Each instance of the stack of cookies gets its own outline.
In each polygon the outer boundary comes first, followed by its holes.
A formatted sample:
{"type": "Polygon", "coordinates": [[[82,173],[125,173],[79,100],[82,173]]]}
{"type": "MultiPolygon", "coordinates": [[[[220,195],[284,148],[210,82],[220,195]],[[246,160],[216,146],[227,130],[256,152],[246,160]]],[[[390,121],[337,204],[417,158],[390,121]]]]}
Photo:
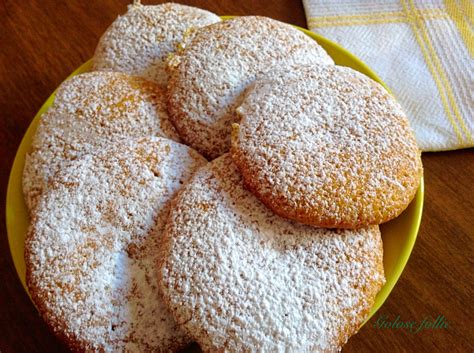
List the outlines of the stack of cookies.
{"type": "Polygon", "coordinates": [[[365,320],[384,281],[382,241],[378,225],[397,217],[413,199],[422,175],[420,154],[406,117],[397,102],[378,83],[351,69],[338,66],[316,42],[292,26],[265,17],[241,17],[224,21],[208,11],[176,4],[145,6],[135,3],[109,27],[100,40],[93,59],[93,71],[73,77],[59,87],[54,103],[42,117],[24,168],[23,189],[32,220],[25,244],[28,290],[49,327],[75,351],[175,352],[196,341],[204,352],[326,352],[339,351],[365,320]]]}

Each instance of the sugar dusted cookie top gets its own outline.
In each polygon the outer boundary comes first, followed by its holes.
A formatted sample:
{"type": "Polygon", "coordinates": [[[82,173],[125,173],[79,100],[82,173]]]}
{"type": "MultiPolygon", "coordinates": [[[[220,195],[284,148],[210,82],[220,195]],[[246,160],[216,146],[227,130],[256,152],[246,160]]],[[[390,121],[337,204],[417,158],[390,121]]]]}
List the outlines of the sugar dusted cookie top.
{"type": "Polygon", "coordinates": [[[178,44],[182,39],[185,32],[191,28],[204,26],[221,21],[218,16],[208,11],[193,7],[172,3],[148,6],[137,4],[130,5],[127,12],[116,19],[102,36],[96,50],[93,60],[93,69],[103,71],[116,71],[141,76],[163,85],[167,83],[166,59],[169,54],[175,51],[178,44]]]}
{"type": "Polygon", "coordinates": [[[186,37],[181,50],[172,57],[169,63],[170,73],[169,88],[169,107],[170,117],[184,141],[211,160],[228,151],[230,144],[231,123],[238,119],[234,112],[235,108],[239,105],[241,93],[255,78],[258,73],[279,68],[286,68],[295,63],[317,65],[334,63],[322,48],[314,40],[290,25],[264,17],[243,16],[195,30],[186,37]]]}
{"type": "Polygon", "coordinates": [[[197,168],[207,162],[204,158],[188,147],[167,139],[157,138],[144,138],[137,140],[126,140],[110,145],[100,153],[87,155],[68,163],[55,177],[33,214],[25,245],[25,259],[27,270],[27,284],[32,298],[48,326],[75,351],[139,352],[150,351],[177,351],[192,341],[178,328],[160,298],[157,285],[157,268],[158,245],[170,207],[170,201],[197,168]]]}
{"type": "Polygon", "coordinates": [[[299,66],[289,70],[273,71],[259,78],[236,110],[241,118],[239,126],[235,125],[232,155],[242,174],[248,188],[257,195],[259,199],[280,216],[315,226],[353,228],[385,222],[398,216],[408,205],[417,191],[422,174],[420,152],[406,117],[398,103],[382,86],[352,69],[338,66],[299,66]]]}
{"type": "Polygon", "coordinates": [[[338,351],[351,335],[355,333],[370,311],[376,294],[384,282],[382,258],[382,244],[378,225],[356,230],[331,230],[297,224],[276,216],[244,188],[242,179],[230,156],[226,154],[197,171],[189,183],[182,190],[174,202],[162,241],[160,260],[160,285],[166,302],[176,319],[194,338],[205,352],[274,352],[278,351],[323,352],[338,351]]]}
{"type": "Polygon", "coordinates": [[[66,161],[75,159],[86,153],[102,149],[118,138],[128,137],[161,136],[180,140],[168,117],[164,89],[156,84],[141,78],[120,73],[104,72],[92,72],[75,76],[65,82],[59,87],[52,107],[42,115],[29,152],[26,157],[23,178],[23,187],[26,203],[30,210],[34,208],[40,196],[47,187],[48,181],[66,161]]]}

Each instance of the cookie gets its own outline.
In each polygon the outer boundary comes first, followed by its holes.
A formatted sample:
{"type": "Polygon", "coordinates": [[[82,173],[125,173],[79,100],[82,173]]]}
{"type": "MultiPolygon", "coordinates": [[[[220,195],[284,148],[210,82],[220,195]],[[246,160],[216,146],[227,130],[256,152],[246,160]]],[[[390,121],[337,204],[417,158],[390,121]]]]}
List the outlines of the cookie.
{"type": "Polygon", "coordinates": [[[159,285],[165,301],[179,325],[195,338],[205,352],[336,352],[358,329],[373,305],[375,296],[384,283],[382,243],[378,225],[356,230],[334,230],[313,227],[291,222],[274,214],[244,188],[242,179],[230,156],[226,154],[199,169],[188,184],[182,189],[173,203],[160,248],[159,267],[159,285]]]}
{"type": "Polygon", "coordinates": [[[232,155],[242,174],[248,188],[266,205],[280,216],[308,224],[324,227],[355,228],[385,222],[398,216],[408,205],[414,197],[419,185],[422,174],[420,151],[406,117],[397,101],[379,84],[352,69],[338,66],[299,66],[289,70],[275,71],[262,76],[249,91],[237,111],[241,118],[240,125],[234,125],[232,155]]]}
{"type": "Polygon", "coordinates": [[[40,196],[47,187],[48,180],[66,161],[76,159],[84,153],[93,151],[103,148],[118,138],[127,137],[139,137],[153,135],[179,140],[177,133],[168,118],[164,89],[150,81],[120,73],[94,72],[75,76],[63,83],[58,90],[53,106],[40,118],[40,122],[32,142],[31,150],[26,156],[23,178],[23,189],[27,206],[30,210],[34,208],[40,196]]]}
{"type": "Polygon", "coordinates": [[[169,59],[170,76],[168,84],[169,97],[168,104],[171,119],[183,140],[208,158],[213,159],[229,150],[231,126],[238,119],[234,111],[239,104],[241,94],[259,73],[277,68],[284,68],[296,63],[317,65],[326,64],[334,64],[332,60],[314,40],[292,26],[269,18],[248,16],[235,18],[195,30],[184,39],[183,48],[169,59]]]}
{"type": "Polygon", "coordinates": [[[190,28],[205,26],[220,21],[220,17],[210,12],[198,8],[172,3],[146,6],[136,3],[129,6],[127,12],[115,20],[102,36],[96,49],[93,59],[93,69],[103,71],[117,71],[140,76],[166,86],[167,79],[166,60],[168,55],[174,51],[186,31],[190,28]]]}
{"type": "Polygon", "coordinates": [[[75,351],[131,352],[176,351],[191,342],[189,337],[178,328],[163,303],[158,292],[156,263],[158,254],[158,246],[169,210],[170,201],[195,170],[206,162],[204,158],[188,147],[167,139],[151,137],[112,144],[98,154],[89,154],[69,163],[57,173],[33,214],[25,245],[26,278],[30,294],[41,315],[51,329],[75,351]]]}

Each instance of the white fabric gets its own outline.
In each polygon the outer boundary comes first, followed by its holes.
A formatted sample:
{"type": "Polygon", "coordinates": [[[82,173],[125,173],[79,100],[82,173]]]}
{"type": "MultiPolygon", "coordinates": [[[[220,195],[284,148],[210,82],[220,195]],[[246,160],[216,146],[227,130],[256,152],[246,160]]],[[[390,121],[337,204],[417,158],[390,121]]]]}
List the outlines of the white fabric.
{"type": "Polygon", "coordinates": [[[368,0],[325,1],[321,0],[303,0],[309,29],[339,44],[356,55],[370,67],[386,84],[402,105],[410,121],[420,147],[424,151],[437,151],[473,147],[474,75],[473,5],[470,0],[425,1],[405,0],[398,1],[388,0],[375,2],[368,0]]]}

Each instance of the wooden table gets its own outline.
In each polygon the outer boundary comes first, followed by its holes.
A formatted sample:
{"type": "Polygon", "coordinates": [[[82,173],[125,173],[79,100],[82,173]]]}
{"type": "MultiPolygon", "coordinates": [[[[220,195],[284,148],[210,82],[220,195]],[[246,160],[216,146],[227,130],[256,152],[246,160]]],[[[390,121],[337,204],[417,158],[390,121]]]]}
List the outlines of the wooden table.
{"type": "MultiPolygon", "coordinates": [[[[0,164],[1,233],[0,241],[0,352],[44,352],[67,351],[47,329],[19,282],[9,252],[5,225],[5,201],[7,180],[17,147],[30,122],[41,105],[64,78],[82,63],[91,57],[100,36],[117,15],[125,11],[127,0],[81,1],[77,0],[59,1],[23,1],[3,0],[0,4],[0,164]]],[[[345,345],[344,352],[474,352],[473,318],[473,253],[472,248],[474,223],[473,217],[474,154],[472,150],[424,154],[426,196],[423,220],[416,245],[406,269],[388,300],[371,321],[345,345]],[[399,315],[402,321],[422,321],[425,317],[443,315],[448,323],[448,329],[427,330],[414,334],[398,329],[379,329],[374,326],[380,317],[384,316],[393,321],[399,315]]],[[[262,15],[306,27],[302,3],[297,0],[261,1],[197,0],[186,3],[207,9],[221,15],[262,15]]]]}

